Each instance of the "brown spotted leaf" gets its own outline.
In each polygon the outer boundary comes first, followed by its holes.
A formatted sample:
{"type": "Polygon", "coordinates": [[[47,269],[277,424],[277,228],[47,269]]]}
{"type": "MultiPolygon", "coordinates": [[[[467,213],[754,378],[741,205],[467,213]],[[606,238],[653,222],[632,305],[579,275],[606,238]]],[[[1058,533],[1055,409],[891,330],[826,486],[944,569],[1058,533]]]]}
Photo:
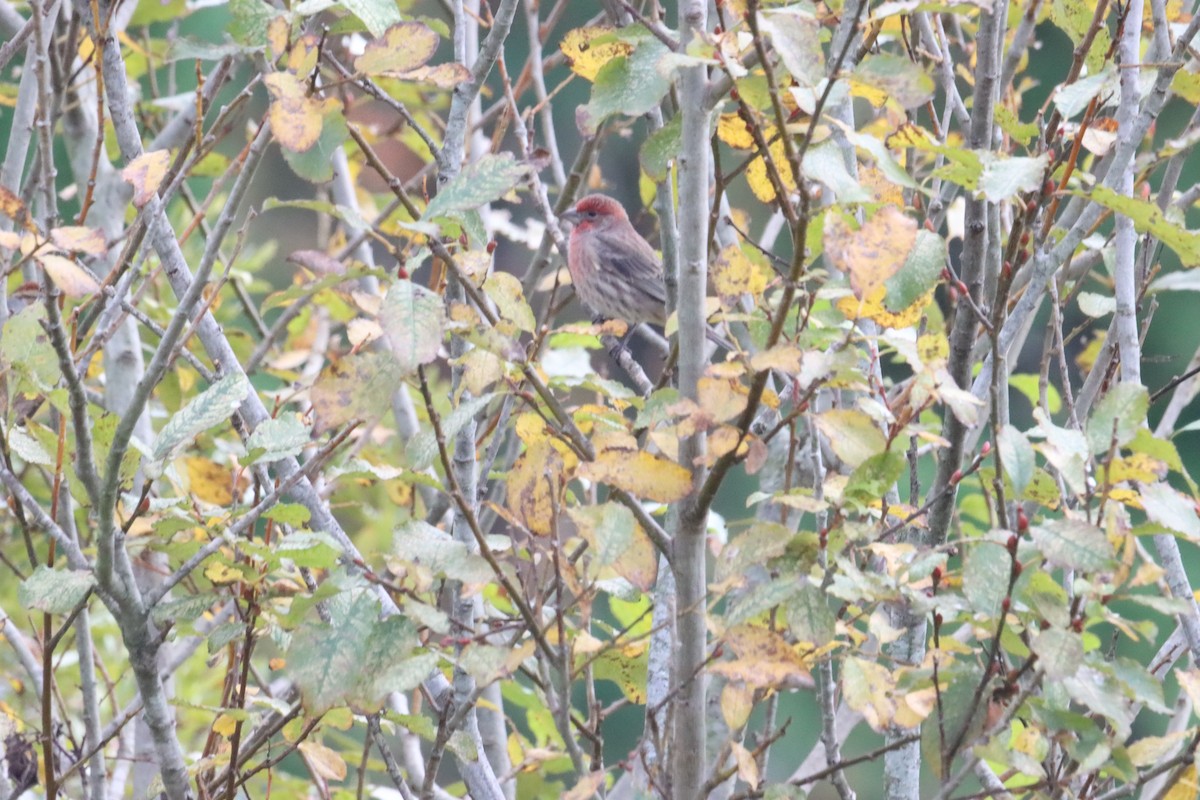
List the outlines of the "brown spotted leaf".
{"type": "Polygon", "coordinates": [[[827,216],[824,234],[825,252],[834,267],[846,273],[857,296],[861,299],[892,277],[904,264],[916,240],[918,224],[894,206],[885,206],[857,230],[853,229],[842,216],[834,214],[827,216]]]}
{"type": "Polygon", "coordinates": [[[284,148],[293,152],[303,152],[309,150],[320,138],[325,114],[338,109],[341,104],[334,98],[319,99],[309,96],[303,83],[293,74],[286,72],[276,72],[263,77],[272,98],[269,114],[271,124],[276,138],[284,148]]]}
{"type": "Polygon", "coordinates": [[[421,22],[408,21],[392,25],[381,36],[367,44],[362,55],[355,59],[355,69],[368,75],[406,73],[424,66],[434,54],[440,41],[437,33],[421,22]]]}

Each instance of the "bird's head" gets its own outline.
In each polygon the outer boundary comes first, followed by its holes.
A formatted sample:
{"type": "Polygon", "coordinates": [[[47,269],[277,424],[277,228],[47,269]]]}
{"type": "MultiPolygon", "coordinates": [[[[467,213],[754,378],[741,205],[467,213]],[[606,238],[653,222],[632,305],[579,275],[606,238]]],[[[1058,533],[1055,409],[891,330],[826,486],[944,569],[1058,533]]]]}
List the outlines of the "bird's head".
{"type": "Polygon", "coordinates": [[[576,230],[580,230],[595,226],[602,227],[612,224],[629,221],[627,215],[621,204],[611,197],[600,194],[593,194],[580,199],[572,210],[563,213],[559,218],[574,225],[576,230]]]}

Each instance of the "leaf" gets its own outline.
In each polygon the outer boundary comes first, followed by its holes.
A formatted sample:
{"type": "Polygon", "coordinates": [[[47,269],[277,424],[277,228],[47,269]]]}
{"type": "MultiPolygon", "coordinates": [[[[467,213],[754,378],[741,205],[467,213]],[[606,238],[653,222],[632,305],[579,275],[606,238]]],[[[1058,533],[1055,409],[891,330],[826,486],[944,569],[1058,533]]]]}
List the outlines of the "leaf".
{"type": "MultiPolygon", "coordinates": [[[[442,435],[447,443],[452,442],[465,425],[477,416],[487,405],[495,395],[488,393],[461,403],[441,420],[442,435]]],[[[430,467],[438,455],[437,435],[430,429],[423,429],[410,439],[406,449],[406,454],[410,468],[416,471],[422,471],[430,467]]]]}
{"type": "Polygon", "coordinates": [[[1194,541],[1200,540],[1200,520],[1197,516],[1196,504],[1190,499],[1183,496],[1166,483],[1155,482],[1140,486],[1140,500],[1148,518],[1157,523],[1194,541]]]}
{"type": "Polygon", "coordinates": [[[1122,196],[1101,184],[1091,189],[1091,199],[1104,206],[1131,219],[1139,233],[1149,233],[1175,251],[1184,267],[1200,267],[1200,232],[1189,231],[1182,224],[1169,221],[1155,203],[1135,198],[1122,196]]]}
{"type": "Polygon", "coordinates": [[[607,502],[596,506],[588,506],[570,509],[570,515],[595,556],[597,565],[608,568],[645,593],[654,588],[658,565],[658,552],[629,509],[619,503],[607,502]]]}
{"type": "Polygon", "coordinates": [[[352,354],[330,364],[320,375],[310,391],[310,396],[317,418],[315,432],[320,433],[356,419],[371,420],[383,415],[389,409],[392,395],[402,382],[403,375],[397,361],[390,354],[381,352],[369,352],[352,354]]]}
{"type": "Polygon", "coordinates": [[[460,173],[431,200],[422,216],[426,220],[441,217],[462,218],[464,214],[503,197],[528,176],[528,167],[517,162],[511,153],[504,152],[500,154],[489,154],[464,167],[460,173]]]}
{"type": "Polygon", "coordinates": [[[639,152],[639,161],[644,172],[655,182],[661,182],[666,179],[670,163],[677,157],[680,148],[682,127],[682,115],[676,114],[663,126],[646,138],[639,152]]]}
{"type": "Polygon", "coordinates": [[[1048,679],[1056,681],[1074,676],[1083,662],[1084,650],[1082,638],[1074,632],[1052,627],[1036,633],[1031,643],[1032,651],[1037,654],[1040,664],[1048,679]]]}
{"type": "Polygon", "coordinates": [[[824,252],[833,266],[847,274],[857,297],[862,299],[893,276],[904,266],[916,241],[917,223],[895,206],[885,206],[855,231],[840,214],[828,214],[825,221],[824,236],[824,252]]]}
{"type": "Polygon", "coordinates": [[[998,437],[997,446],[1001,462],[1005,473],[1013,485],[1014,491],[1019,495],[1023,494],[1032,479],[1036,465],[1035,452],[1024,435],[1012,425],[1004,425],[998,437]]]}
{"type": "Polygon", "coordinates": [[[534,314],[525,297],[523,288],[519,279],[510,273],[497,271],[488,276],[483,286],[484,292],[495,304],[502,320],[509,322],[519,330],[525,332],[532,332],[535,326],[534,314]]]}
{"type": "Polygon", "coordinates": [[[759,26],[769,37],[773,46],[789,73],[801,86],[815,88],[825,77],[824,61],[820,38],[820,24],[815,15],[795,6],[775,11],[759,13],[759,26]]]}
{"type": "Polygon", "coordinates": [[[100,291],[100,286],[96,279],[73,259],[50,253],[35,255],[35,259],[67,297],[78,298],[94,295],[100,291]]]}
{"type": "Polygon", "coordinates": [[[1111,388],[1097,403],[1087,423],[1086,431],[1090,453],[1098,458],[1105,457],[1113,445],[1119,448],[1130,442],[1145,423],[1149,404],[1148,390],[1139,384],[1119,383],[1111,388]]]}
{"type": "Polygon", "coordinates": [[[842,151],[838,143],[832,138],[809,148],[803,157],[802,166],[805,175],[824,184],[833,194],[835,201],[842,203],[865,203],[871,201],[871,195],[862,185],[859,179],[851,175],[847,169],[842,151]]]}
{"type": "Polygon", "coordinates": [[[794,635],[801,641],[807,642],[819,647],[833,641],[836,634],[836,619],[825,592],[807,580],[803,580],[801,590],[790,598],[786,605],[788,624],[794,635]]]}
{"type": "Polygon", "coordinates": [[[157,461],[168,461],[197,435],[223,422],[227,422],[240,407],[252,388],[244,375],[232,374],[224,377],[192,400],[169,420],[157,436],[152,453],[152,458],[157,461]]]}
{"type": "Polygon", "coordinates": [[[427,569],[436,578],[447,578],[471,585],[484,584],[496,576],[486,560],[465,544],[452,538],[448,533],[419,520],[407,522],[397,529],[393,537],[392,552],[400,559],[427,569]]]}
{"type": "Polygon", "coordinates": [[[999,202],[1010,199],[1023,192],[1031,192],[1041,187],[1045,177],[1049,156],[1045,154],[1035,157],[1008,157],[992,153],[986,153],[981,155],[984,165],[983,171],[979,178],[978,187],[988,201],[999,202]]]}
{"type": "Polygon", "coordinates": [[[867,93],[867,99],[877,106],[881,105],[885,97],[889,97],[906,109],[912,109],[922,105],[933,97],[935,89],[934,81],[920,66],[907,58],[884,53],[873,53],[866,56],[852,72],[852,82],[859,87],[869,87],[883,94],[883,98],[867,93]]]}
{"type": "Polygon", "coordinates": [[[817,415],[816,422],[818,429],[825,435],[838,458],[855,468],[872,456],[885,451],[886,439],[874,421],[863,412],[855,409],[833,409],[817,415]]]}
{"type": "Polygon", "coordinates": [[[812,684],[807,663],[779,633],[752,625],[741,625],[726,630],[723,639],[736,656],[733,660],[716,663],[712,668],[713,673],[722,675],[731,681],[738,681],[754,687],[791,688],[812,684]]]}
{"type": "Polygon", "coordinates": [[[655,108],[669,90],[672,82],[658,68],[659,60],[669,52],[666,46],[640,25],[630,25],[620,31],[622,40],[634,46],[633,52],[612,58],[602,66],[594,79],[591,98],[587,105],[577,108],[576,115],[577,128],[586,136],[594,135],[603,121],[616,113],[635,118],[655,108]]]}
{"type": "Polygon", "coordinates": [[[892,722],[896,712],[896,706],[893,697],[895,690],[895,684],[891,674],[882,665],[857,657],[848,657],[843,661],[842,683],[846,704],[861,714],[874,731],[881,732],[892,722]]]}
{"type": "Polygon", "coordinates": [[[519,457],[508,474],[506,506],[531,532],[540,535],[549,535],[554,529],[554,498],[562,489],[565,465],[563,458],[547,439],[532,444],[519,457]]]}
{"type": "Polygon", "coordinates": [[[615,437],[597,437],[597,453],[594,461],[581,463],[578,472],[579,477],[622,489],[636,496],[659,502],[668,503],[680,500],[691,491],[692,478],[691,471],[680,465],[639,449],[632,437],[619,436],[615,437]]]}
{"type": "Polygon", "coordinates": [[[33,572],[18,587],[18,601],[23,608],[54,614],[67,614],[89,593],[96,583],[94,575],[90,571],[76,570],[56,570],[43,565],[38,565],[33,572]]]}
{"type": "Polygon", "coordinates": [[[390,73],[405,73],[425,65],[436,51],[439,43],[439,36],[423,22],[407,21],[390,26],[381,36],[366,44],[363,53],[356,58],[354,64],[357,71],[370,75],[390,73]]]}
{"type": "Polygon", "coordinates": [[[207,458],[197,456],[184,459],[188,483],[189,492],[202,502],[223,506],[229,505],[233,499],[234,476],[232,470],[227,466],[219,464],[207,458]]]}
{"type": "Polygon", "coordinates": [[[1102,531],[1095,526],[1080,520],[1064,519],[1049,522],[1043,525],[1033,527],[1030,532],[1033,541],[1047,561],[1059,566],[1084,572],[1094,572],[1111,568],[1114,557],[1112,545],[1102,531]]]}
{"type": "Polygon", "coordinates": [[[724,307],[731,309],[739,305],[743,295],[760,296],[768,284],[768,276],[762,267],[750,260],[739,244],[734,243],[724,248],[711,266],[711,272],[714,289],[721,298],[724,307]]]}
{"type": "Polygon", "coordinates": [[[282,417],[262,421],[246,441],[246,448],[250,456],[248,463],[261,460],[267,463],[298,455],[311,441],[311,432],[309,427],[296,416],[292,414],[286,414],[282,417]]]}
{"type": "Polygon", "coordinates": [[[129,163],[121,172],[122,178],[134,187],[133,203],[140,208],[150,201],[156,194],[170,164],[171,156],[167,150],[157,150],[144,153],[129,163]]]}
{"type": "Polygon", "coordinates": [[[326,114],[340,114],[341,103],[334,97],[322,99],[309,95],[306,86],[296,75],[289,72],[275,72],[264,76],[263,80],[272,97],[269,114],[273,133],[275,137],[285,149],[295,152],[303,152],[314,146],[320,140],[326,114]]]}
{"type": "Polygon", "coordinates": [[[843,499],[849,503],[857,503],[864,507],[873,505],[891,489],[904,473],[908,463],[900,453],[885,451],[871,456],[855,467],[848,480],[843,491],[843,499]]]}
{"type": "Polygon", "coordinates": [[[572,71],[590,81],[594,81],[601,68],[616,58],[629,55],[635,49],[629,42],[618,40],[614,35],[614,29],[609,27],[595,26],[577,28],[567,32],[562,38],[559,47],[572,71]]]}
{"type": "Polygon", "coordinates": [[[105,255],[108,246],[103,231],[91,228],[78,226],[63,226],[54,228],[50,232],[50,240],[55,246],[64,251],[79,252],[95,256],[105,255]]]}
{"type": "Polygon", "coordinates": [[[384,35],[389,27],[401,22],[402,20],[395,0],[343,0],[342,5],[358,18],[372,34],[378,37],[384,35]]]}
{"type": "Polygon", "coordinates": [[[441,345],[445,315],[442,299],[438,295],[419,285],[407,280],[397,280],[387,291],[379,313],[379,320],[384,332],[384,336],[402,376],[415,372],[418,366],[429,363],[436,358],[441,345]]]}
{"type": "Polygon", "coordinates": [[[297,747],[305,759],[305,763],[311,768],[315,776],[327,781],[343,781],[347,774],[347,765],[340,755],[335,751],[324,745],[312,740],[307,740],[299,743],[297,747]]]}
{"type": "Polygon", "coordinates": [[[320,133],[315,143],[306,149],[298,152],[284,146],[281,151],[289,166],[297,176],[312,183],[325,183],[333,178],[333,155],[343,144],[349,136],[347,125],[340,107],[326,103],[320,122],[320,133]]]}
{"type": "Polygon", "coordinates": [[[993,539],[986,539],[973,542],[967,550],[962,577],[963,594],[973,610],[991,617],[999,617],[1001,610],[1001,603],[1007,595],[1011,569],[1011,559],[1003,544],[993,539]]]}

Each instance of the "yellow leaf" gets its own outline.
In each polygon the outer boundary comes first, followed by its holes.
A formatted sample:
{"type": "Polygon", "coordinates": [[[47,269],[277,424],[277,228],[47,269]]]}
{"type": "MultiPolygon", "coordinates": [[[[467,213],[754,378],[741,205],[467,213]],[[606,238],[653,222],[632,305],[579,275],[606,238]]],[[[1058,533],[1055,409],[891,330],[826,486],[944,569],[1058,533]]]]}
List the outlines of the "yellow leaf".
{"type": "Polygon", "coordinates": [[[754,707],[754,698],[755,690],[741,683],[730,682],[725,684],[720,697],[720,705],[723,717],[728,728],[732,731],[740,730],[746,723],[754,707]]]}
{"type": "Polygon", "coordinates": [[[347,772],[347,767],[345,762],[338,753],[320,743],[312,741],[300,742],[298,748],[304,757],[307,764],[317,776],[325,780],[340,781],[345,779],[347,772]]]}
{"type": "Polygon", "coordinates": [[[205,567],[204,574],[209,580],[215,584],[226,584],[239,581],[244,577],[240,571],[220,562],[214,562],[205,567]]]}
{"type": "Polygon", "coordinates": [[[86,297],[99,292],[99,284],[90,274],[72,259],[59,255],[47,253],[36,256],[36,260],[66,296],[74,298],[86,297]]]}
{"type": "MultiPolygon", "coordinates": [[[[747,180],[753,193],[762,203],[768,203],[774,200],[776,196],[775,187],[770,178],[766,161],[760,154],[748,166],[746,172],[747,180]]],[[[785,190],[789,192],[795,191],[797,184],[786,155],[786,149],[782,139],[777,138],[769,146],[769,153],[785,190]]],[[[769,143],[775,132],[774,128],[767,128],[763,133],[769,143]]]]}
{"type": "Polygon", "coordinates": [[[237,720],[231,716],[225,713],[221,713],[214,722],[212,728],[213,732],[223,737],[227,738],[235,732],[237,725],[237,720]]]}
{"type": "Polygon", "coordinates": [[[139,208],[146,204],[157,192],[159,186],[164,178],[171,159],[169,152],[164,149],[144,153],[128,164],[122,171],[122,178],[134,187],[133,203],[139,208]]]}
{"type": "Polygon", "coordinates": [[[745,150],[754,147],[754,139],[748,128],[747,124],[737,112],[721,114],[717,127],[717,137],[732,148],[745,150]]]}
{"type": "Polygon", "coordinates": [[[928,291],[906,308],[898,312],[891,312],[885,306],[886,286],[879,284],[860,300],[853,296],[845,296],[838,299],[836,305],[839,311],[849,319],[869,319],[885,327],[899,329],[911,327],[919,323],[926,309],[933,297],[933,290],[928,291]]]}
{"type": "Polygon", "coordinates": [[[598,26],[577,28],[564,35],[559,46],[573,72],[592,82],[602,67],[614,59],[625,56],[633,51],[632,45],[624,42],[608,40],[598,44],[594,41],[602,37],[609,37],[614,33],[612,28],[598,26]]]}
{"type": "Polygon", "coordinates": [[[748,400],[748,388],[735,379],[716,378],[706,376],[699,379],[697,388],[699,406],[709,418],[718,422],[728,421],[739,415],[745,410],[748,400]]]}
{"type": "Polygon", "coordinates": [[[439,44],[439,35],[422,22],[406,21],[395,24],[388,28],[382,36],[367,44],[362,55],[356,58],[355,67],[358,71],[371,75],[386,73],[392,74],[409,72],[425,65],[434,54],[439,44]]]}
{"type": "Polygon", "coordinates": [[[726,677],[731,681],[737,681],[753,687],[771,687],[794,688],[811,685],[811,678],[806,662],[786,640],[779,634],[757,626],[741,625],[727,630],[723,638],[725,642],[736,655],[735,660],[720,662],[714,665],[713,671],[726,677]]]}
{"type": "Polygon", "coordinates": [[[272,97],[269,115],[275,136],[282,146],[293,152],[303,152],[311,148],[320,138],[325,113],[340,108],[340,102],[334,98],[319,99],[308,95],[305,85],[294,74],[286,72],[276,72],[266,75],[263,79],[272,97]]]}
{"type": "Polygon", "coordinates": [[[554,506],[552,498],[557,495],[566,479],[564,460],[547,439],[532,445],[518,458],[508,476],[506,506],[532,532],[539,535],[548,535],[553,531],[554,517],[554,506]]]}
{"type": "Polygon", "coordinates": [[[864,412],[854,409],[832,409],[819,414],[816,420],[818,428],[829,440],[834,453],[850,467],[856,467],[870,457],[882,452],[886,449],[886,439],[874,421],[864,412]]]}
{"type": "Polygon", "coordinates": [[[895,206],[886,205],[855,231],[841,214],[828,214],[825,219],[824,236],[824,253],[836,268],[847,274],[857,297],[864,298],[898,272],[905,262],[915,243],[918,227],[916,222],[895,206]]]}
{"type": "Polygon", "coordinates": [[[1195,800],[1200,789],[1196,765],[1193,763],[1188,766],[1162,797],[1162,800],[1195,800]]]}
{"type": "Polygon", "coordinates": [[[626,434],[606,434],[596,439],[597,454],[595,461],[580,464],[579,476],[595,482],[604,483],[650,500],[667,503],[682,499],[691,490],[692,476],[690,471],[675,463],[638,449],[636,441],[626,434]]]}
{"type": "Polygon", "coordinates": [[[185,459],[190,492],[204,502],[224,506],[229,505],[233,499],[232,487],[234,482],[232,469],[202,457],[190,457],[185,459]]]}
{"type": "Polygon", "coordinates": [[[897,708],[894,699],[895,687],[892,675],[881,665],[861,658],[847,657],[843,663],[843,674],[842,679],[845,700],[851,708],[862,713],[869,725],[877,732],[881,731],[892,722],[897,708]]]}
{"type": "Polygon", "coordinates": [[[767,287],[768,277],[764,269],[750,260],[739,245],[734,244],[723,249],[713,264],[712,278],[715,290],[721,299],[722,305],[726,308],[734,308],[745,293],[757,299],[767,287]]]}
{"type": "Polygon", "coordinates": [[[103,255],[107,250],[107,243],[103,232],[97,229],[78,226],[63,226],[50,230],[50,238],[54,245],[60,249],[66,251],[82,252],[91,255],[103,255]]]}
{"type": "Polygon", "coordinates": [[[757,789],[760,782],[760,776],[757,762],[751,752],[737,741],[731,741],[731,751],[737,765],[738,775],[740,779],[749,785],[752,790],[757,789]]]}
{"type": "Polygon", "coordinates": [[[289,23],[287,17],[280,15],[272,18],[268,26],[267,37],[272,59],[276,61],[286,52],[289,35],[289,23]]]}
{"type": "Polygon", "coordinates": [[[599,788],[604,785],[606,775],[603,771],[593,771],[578,780],[572,788],[562,795],[562,800],[584,800],[595,796],[599,788]]]}
{"type": "Polygon", "coordinates": [[[286,659],[279,657],[274,657],[269,660],[268,665],[271,670],[278,670],[284,668],[286,665],[286,659]]]}

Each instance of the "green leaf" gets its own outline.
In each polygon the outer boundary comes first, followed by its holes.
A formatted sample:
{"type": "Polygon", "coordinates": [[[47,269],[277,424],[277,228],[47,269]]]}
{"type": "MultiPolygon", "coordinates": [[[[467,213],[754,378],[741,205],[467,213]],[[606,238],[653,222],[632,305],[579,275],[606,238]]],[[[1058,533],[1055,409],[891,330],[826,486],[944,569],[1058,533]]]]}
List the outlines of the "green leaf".
{"type": "Polygon", "coordinates": [[[669,165],[678,155],[681,141],[682,115],[676,114],[661,128],[653,133],[643,142],[639,154],[639,160],[644,172],[655,182],[663,182],[666,178],[669,165]]]}
{"type": "Polygon", "coordinates": [[[466,213],[503,197],[527,177],[529,171],[527,166],[517,162],[511,153],[504,152],[499,154],[489,154],[468,165],[430,201],[421,218],[427,220],[443,216],[462,220],[466,213]]]}
{"type": "Polygon", "coordinates": [[[492,569],[485,559],[475,553],[463,543],[455,540],[447,533],[420,520],[413,520],[400,527],[394,534],[392,552],[400,559],[427,569],[436,577],[443,577],[469,584],[485,584],[495,576],[492,569]]]}
{"type": "Polygon", "coordinates": [[[1034,450],[1022,433],[1011,425],[1005,425],[998,437],[997,446],[1004,471],[1011,482],[1016,493],[1022,495],[1032,479],[1036,465],[1034,450]]]}
{"type": "Polygon", "coordinates": [[[326,368],[313,386],[310,395],[317,418],[316,431],[325,431],[354,419],[376,419],[389,409],[392,395],[402,382],[403,375],[397,360],[388,353],[375,351],[355,353],[345,357],[326,368]]]}
{"type": "Polygon", "coordinates": [[[1131,383],[1120,383],[1111,388],[1097,403],[1087,424],[1086,431],[1090,453],[1098,458],[1105,457],[1113,443],[1119,448],[1132,440],[1139,429],[1145,425],[1149,402],[1149,396],[1145,387],[1131,383]]]}
{"type": "MultiPolygon", "coordinates": [[[[0,337],[0,372],[7,372],[10,367],[22,377],[29,380],[37,390],[48,390],[56,384],[60,376],[56,354],[41,324],[45,316],[45,309],[42,303],[31,303],[16,314],[8,318],[4,325],[3,337],[0,337]]],[[[10,378],[9,392],[16,390],[10,378]]]]}
{"type": "MultiPolygon", "coordinates": [[[[445,442],[450,443],[466,424],[484,409],[496,394],[488,393],[462,403],[441,420],[441,428],[445,442]]],[[[438,455],[437,439],[432,429],[423,429],[411,438],[406,448],[406,454],[410,468],[416,471],[422,471],[431,466],[438,455]]]]}
{"type": "Polygon", "coordinates": [[[438,295],[419,285],[407,280],[397,280],[388,290],[379,313],[379,320],[384,332],[384,336],[402,376],[415,372],[418,366],[429,363],[436,358],[441,345],[445,315],[442,300],[438,295]]]}
{"type": "Polygon", "coordinates": [[[265,49],[268,44],[268,27],[271,21],[281,14],[262,0],[230,0],[228,6],[229,12],[232,18],[226,29],[235,42],[248,48],[265,49]]]}
{"type": "Polygon", "coordinates": [[[1193,542],[1200,538],[1200,520],[1197,516],[1196,505],[1190,498],[1186,498],[1165,483],[1156,483],[1141,485],[1140,490],[1142,504],[1148,518],[1173,531],[1183,535],[1193,542]]]}
{"type": "Polygon", "coordinates": [[[959,661],[941,672],[939,679],[945,687],[940,691],[939,708],[943,713],[931,713],[922,724],[921,737],[921,751],[934,776],[940,779],[948,777],[942,773],[944,765],[940,754],[947,752],[955,741],[969,741],[983,728],[987,704],[975,702],[975,695],[978,687],[985,677],[981,669],[975,664],[959,661]]]}
{"type": "Polygon", "coordinates": [[[1012,198],[1020,193],[1034,191],[1042,186],[1048,162],[1048,155],[1033,157],[1007,157],[993,153],[982,154],[984,168],[978,183],[978,188],[989,201],[998,202],[1012,198]]]}
{"type": "Polygon", "coordinates": [[[1084,654],[1083,642],[1079,634],[1063,629],[1052,627],[1041,631],[1033,639],[1030,645],[1039,658],[1039,664],[1045,672],[1048,679],[1056,681],[1073,676],[1078,670],[1083,660],[1084,654]]]}
{"type": "Polygon", "coordinates": [[[312,146],[301,152],[296,152],[286,147],[280,148],[285,160],[298,177],[316,184],[328,182],[333,178],[333,155],[349,137],[348,129],[342,111],[335,109],[323,114],[321,131],[317,140],[312,146]]]}
{"type": "Polygon", "coordinates": [[[382,36],[390,26],[401,22],[402,18],[400,14],[395,0],[343,0],[341,4],[359,19],[374,36],[382,36]]]}
{"type": "Polygon", "coordinates": [[[884,92],[907,110],[923,105],[933,97],[935,89],[934,81],[920,66],[907,58],[885,53],[874,53],[866,56],[853,71],[853,79],[884,92]]]}
{"type": "Polygon", "coordinates": [[[487,277],[483,287],[485,293],[495,304],[502,320],[512,323],[519,331],[532,332],[536,324],[533,312],[526,299],[520,280],[509,272],[495,272],[487,277]]]}
{"type": "Polygon", "coordinates": [[[1081,520],[1064,519],[1049,522],[1031,529],[1032,540],[1047,561],[1059,566],[1084,572],[1093,572],[1107,569],[1112,566],[1114,555],[1112,546],[1103,532],[1097,527],[1081,520]]]}
{"type": "Polygon", "coordinates": [[[23,608],[54,614],[64,614],[70,612],[90,591],[95,585],[95,577],[90,571],[80,570],[58,570],[40,565],[18,587],[18,601],[23,608]]]}
{"type": "MultiPolygon", "coordinates": [[[[988,538],[971,543],[966,553],[962,579],[963,593],[973,610],[994,618],[1000,615],[1002,602],[1008,595],[1008,588],[1011,571],[1011,558],[1003,542],[988,538]]],[[[1007,532],[1001,531],[999,535],[1007,537],[1007,532]]]]}
{"type": "Polygon", "coordinates": [[[809,642],[818,647],[833,641],[836,634],[836,619],[833,612],[830,608],[826,593],[808,580],[802,580],[800,588],[786,603],[787,618],[789,626],[794,636],[801,641],[809,642]]]}
{"type": "Polygon", "coordinates": [[[658,70],[658,61],[669,52],[666,46],[639,24],[623,28],[619,38],[636,46],[630,55],[616,58],[603,66],[593,82],[592,95],[587,105],[576,109],[576,122],[581,132],[587,136],[594,135],[603,121],[613,114],[621,114],[631,117],[639,116],[655,108],[669,90],[672,82],[658,70]]]}
{"type": "Polygon", "coordinates": [[[265,420],[256,428],[246,442],[246,446],[249,456],[247,463],[253,463],[260,460],[270,463],[299,454],[303,449],[311,443],[311,430],[297,416],[289,414],[278,418],[265,420]]]}
{"type": "Polygon", "coordinates": [[[769,37],[784,66],[799,85],[810,88],[816,88],[826,76],[820,37],[820,24],[814,14],[797,6],[791,6],[781,10],[759,13],[759,26],[769,37]]]}
{"type": "Polygon", "coordinates": [[[333,567],[342,553],[342,549],[333,537],[324,532],[298,531],[282,538],[275,547],[274,552],[278,557],[288,559],[298,566],[314,569],[327,569],[333,567]]]}
{"type": "Polygon", "coordinates": [[[1200,233],[1187,230],[1182,223],[1169,220],[1155,203],[1135,198],[1122,196],[1102,185],[1092,188],[1091,199],[1104,206],[1131,219],[1138,233],[1149,233],[1175,251],[1184,267],[1200,267],[1200,233]]]}
{"type": "Polygon", "coordinates": [[[901,454],[888,451],[871,456],[853,470],[842,494],[846,500],[856,502],[865,506],[875,502],[886,493],[904,473],[907,465],[905,459],[901,454]]]}
{"type": "Polygon", "coordinates": [[[817,427],[829,440],[835,454],[851,467],[856,467],[870,457],[883,451],[886,446],[886,439],[874,421],[864,412],[854,409],[835,409],[821,413],[816,419],[817,427]]]}
{"type": "Polygon", "coordinates": [[[913,247],[899,271],[885,282],[884,306],[889,312],[898,313],[908,308],[935,287],[946,264],[946,246],[942,236],[923,229],[918,229],[913,247]]]}
{"type": "Polygon", "coordinates": [[[152,459],[159,461],[169,460],[198,434],[229,420],[245,400],[252,387],[242,374],[230,374],[221,379],[195,398],[171,418],[159,433],[152,451],[152,459]]]}
{"type": "Polygon", "coordinates": [[[844,156],[840,147],[833,138],[809,148],[805,154],[802,163],[804,174],[811,179],[816,180],[827,186],[839,203],[869,203],[872,197],[846,169],[844,156]]]}
{"type": "Polygon", "coordinates": [[[274,505],[263,514],[264,518],[295,527],[307,524],[311,518],[311,512],[304,506],[293,503],[280,503],[274,505]]]}

